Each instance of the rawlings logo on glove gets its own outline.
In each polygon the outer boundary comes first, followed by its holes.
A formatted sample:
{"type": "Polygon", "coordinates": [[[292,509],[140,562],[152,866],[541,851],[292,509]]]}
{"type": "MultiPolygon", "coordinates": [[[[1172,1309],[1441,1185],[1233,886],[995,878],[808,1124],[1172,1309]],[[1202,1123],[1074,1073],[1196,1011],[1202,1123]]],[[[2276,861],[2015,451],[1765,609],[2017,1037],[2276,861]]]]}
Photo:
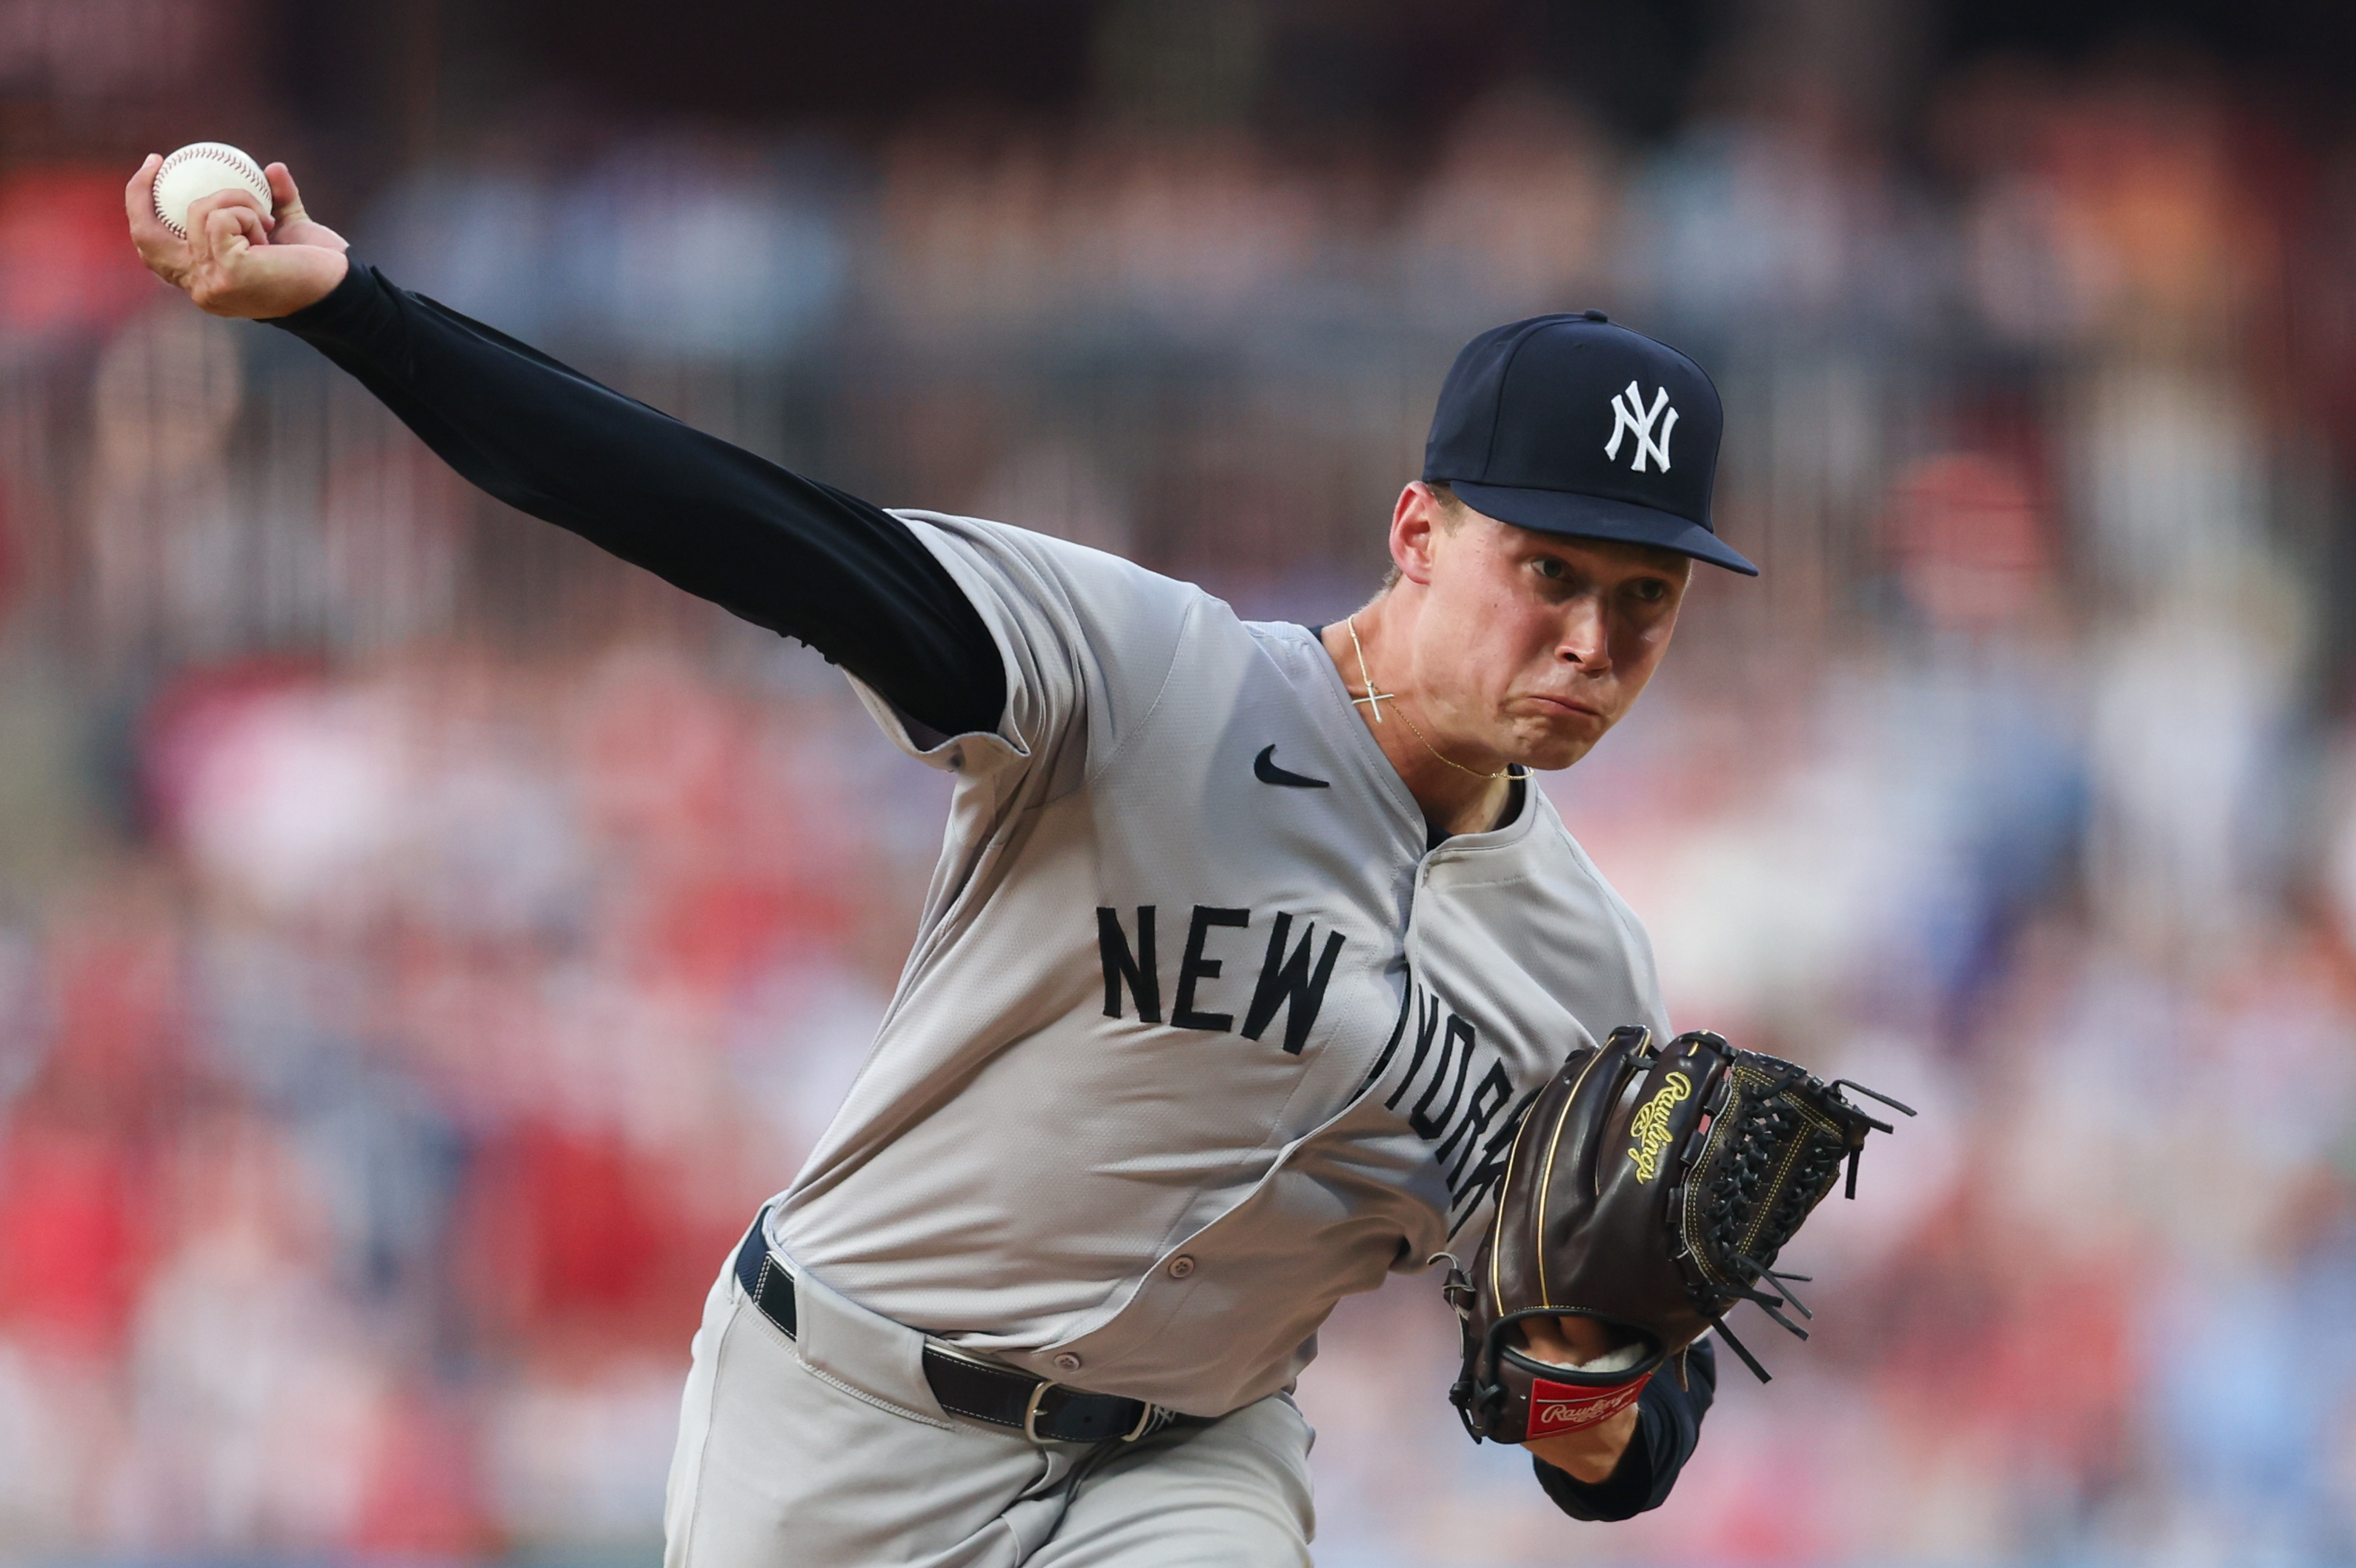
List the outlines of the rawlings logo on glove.
{"type": "Polygon", "coordinates": [[[1463,1369],[1450,1395],[1473,1438],[1514,1442],[1594,1426],[1634,1403],[1652,1374],[1712,1328],[1764,1382],[1769,1375],[1723,1322],[1734,1304],[1748,1299],[1800,1339],[1807,1335],[1782,1308],[1812,1317],[1790,1288],[1806,1276],[1775,1272],[1777,1256],[1847,1165],[1853,1198],[1858,1157],[1869,1132],[1892,1130],[1845,1097],[1849,1088],[1912,1116],[1912,1109],[1843,1079],[1828,1084],[1786,1061],[1734,1049],[1715,1033],[1689,1032],[1655,1051],[1644,1028],[1618,1029],[1601,1049],[1577,1051],[1533,1104],[1510,1152],[1493,1225],[1468,1274],[1451,1265],[1443,1291],[1462,1324],[1463,1369]],[[1593,1317],[1619,1330],[1623,1348],[1584,1370],[1534,1359],[1522,1345],[1522,1321],[1569,1316],[1593,1317]]]}
{"type": "Polygon", "coordinates": [[[1540,1436],[1580,1430],[1600,1424],[1637,1401],[1652,1373],[1648,1372],[1601,1394],[1595,1389],[1572,1387],[1547,1378],[1533,1379],[1530,1398],[1530,1436],[1540,1436]]]}
{"type": "Polygon", "coordinates": [[[1656,1172],[1658,1157],[1670,1141],[1669,1116],[1673,1106],[1689,1097],[1692,1081],[1684,1072],[1672,1072],[1660,1091],[1652,1096],[1635,1114],[1630,1129],[1637,1143],[1629,1149],[1629,1157],[1636,1163],[1638,1182],[1648,1182],[1656,1172]]]}

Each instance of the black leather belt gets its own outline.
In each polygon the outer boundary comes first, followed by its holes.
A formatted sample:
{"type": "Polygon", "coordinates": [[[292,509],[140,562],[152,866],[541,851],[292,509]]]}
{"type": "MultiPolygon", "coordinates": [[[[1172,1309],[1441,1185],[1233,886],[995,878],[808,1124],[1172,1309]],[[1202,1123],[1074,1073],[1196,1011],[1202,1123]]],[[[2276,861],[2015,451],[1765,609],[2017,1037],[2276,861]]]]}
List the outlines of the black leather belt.
{"type": "MultiPolygon", "coordinates": [[[[1132,1441],[1173,1425],[1207,1425],[1207,1418],[1189,1416],[1134,1399],[1077,1391],[1016,1371],[968,1358],[928,1339],[921,1356],[926,1379],[942,1407],[954,1413],[1018,1430],[1034,1441],[1093,1443],[1114,1439],[1132,1441]]],[[[767,1248],[764,1221],[755,1221],[736,1254],[734,1273],[753,1304],[788,1338],[797,1337],[798,1322],[793,1277],[767,1248]]]]}

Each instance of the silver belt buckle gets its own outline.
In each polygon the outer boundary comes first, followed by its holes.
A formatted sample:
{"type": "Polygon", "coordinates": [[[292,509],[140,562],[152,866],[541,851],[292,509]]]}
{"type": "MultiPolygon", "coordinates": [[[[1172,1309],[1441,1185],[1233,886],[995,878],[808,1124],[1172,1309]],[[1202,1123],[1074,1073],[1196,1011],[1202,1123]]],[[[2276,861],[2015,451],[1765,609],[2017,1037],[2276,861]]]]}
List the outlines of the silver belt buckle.
{"type": "MultiPolygon", "coordinates": [[[[1036,1419],[1045,1393],[1052,1388],[1059,1385],[1043,1380],[1036,1384],[1027,1402],[1023,1423],[1023,1431],[1026,1438],[1035,1444],[1048,1441],[1036,1432],[1036,1419]]],[[[1132,1429],[1119,1440],[1124,1443],[1132,1442],[1146,1435],[1154,1424],[1160,1408],[1150,1402],[1140,1402],[1141,1406],[1141,1416],[1132,1429]]]]}
{"type": "Polygon", "coordinates": [[[1046,1441],[1035,1430],[1036,1418],[1044,1395],[1055,1384],[1044,1380],[1036,1384],[1027,1402],[1022,1428],[1025,1437],[1035,1444],[1046,1441]]]}

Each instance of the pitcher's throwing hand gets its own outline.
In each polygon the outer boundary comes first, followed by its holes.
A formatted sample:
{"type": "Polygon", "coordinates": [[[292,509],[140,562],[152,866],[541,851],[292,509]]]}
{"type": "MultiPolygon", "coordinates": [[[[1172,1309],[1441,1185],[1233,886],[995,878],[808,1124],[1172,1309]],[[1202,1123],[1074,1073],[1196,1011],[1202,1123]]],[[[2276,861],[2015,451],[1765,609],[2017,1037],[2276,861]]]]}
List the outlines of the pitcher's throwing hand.
{"type": "Polygon", "coordinates": [[[263,172],[273,193],[274,211],[264,211],[257,196],[235,187],[198,198],[188,207],[188,238],[176,236],[157,217],[153,187],[163,158],[151,153],[125,187],[131,238],[143,262],[209,314],[230,318],[262,319],[285,315],[324,299],[345,276],[347,243],[340,235],[307,218],[295,183],[284,163],[271,163],[263,172]]]}

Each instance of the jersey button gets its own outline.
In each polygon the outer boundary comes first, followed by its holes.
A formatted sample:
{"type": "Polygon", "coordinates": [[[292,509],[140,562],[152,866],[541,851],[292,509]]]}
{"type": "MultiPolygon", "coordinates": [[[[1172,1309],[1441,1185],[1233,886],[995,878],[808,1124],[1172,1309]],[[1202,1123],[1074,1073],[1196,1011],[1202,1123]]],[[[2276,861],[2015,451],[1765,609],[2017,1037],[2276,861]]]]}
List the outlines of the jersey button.
{"type": "Polygon", "coordinates": [[[1058,1371],[1067,1373],[1076,1371],[1082,1367],[1082,1359],[1078,1355],[1067,1351],[1055,1356],[1053,1363],[1058,1371]]]}
{"type": "Polygon", "coordinates": [[[1184,1279],[1195,1272],[1196,1263],[1191,1256],[1180,1255],[1170,1262],[1167,1267],[1168,1275],[1174,1279],[1184,1279]]]}

